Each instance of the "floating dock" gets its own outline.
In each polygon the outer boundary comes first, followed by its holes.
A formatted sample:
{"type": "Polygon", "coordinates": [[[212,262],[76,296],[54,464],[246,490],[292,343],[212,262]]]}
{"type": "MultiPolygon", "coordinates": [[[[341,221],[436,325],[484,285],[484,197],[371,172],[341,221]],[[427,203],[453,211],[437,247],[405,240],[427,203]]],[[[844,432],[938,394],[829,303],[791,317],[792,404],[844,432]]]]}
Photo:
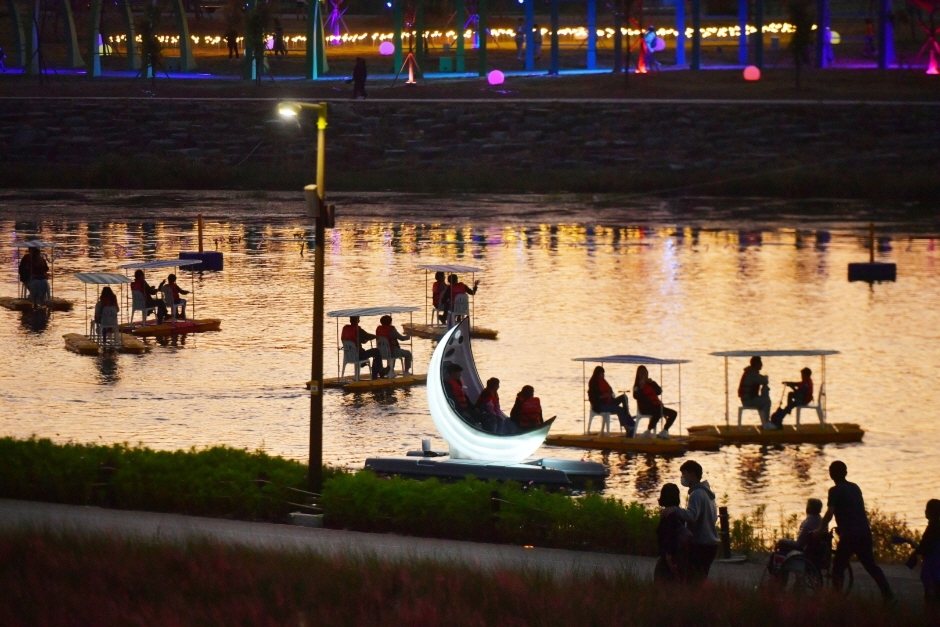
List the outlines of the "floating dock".
{"type": "MultiPolygon", "coordinates": [[[[427,374],[418,374],[416,375],[398,376],[393,379],[385,378],[371,379],[363,378],[358,381],[348,377],[344,378],[328,378],[323,381],[324,388],[343,389],[344,391],[357,392],[362,392],[383,389],[415,386],[427,384],[427,374]]],[[[310,389],[311,383],[308,381],[306,385],[307,389],[310,389]]]]}
{"type": "MultiPolygon", "coordinates": [[[[448,330],[446,326],[422,324],[410,324],[403,324],[403,329],[406,334],[426,339],[435,340],[440,340],[448,330]]],[[[493,340],[497,339],[498,331],[482,327],[474,326],[471,329],[471,338],[476,339],[488,339],[493,340]]]]}
{"type": "Polygon", "coordinates": [[[438,460],[420,456],[421,452],[416,452],[416,456],[389,458],[368,458],[364,468],[382,475],[396,475],[417,478],[431,478],[461,480],[469,476],[482,480],[514,481],[527,484],[531,482],[552,487],[562,487],[593,482],[602,483],[608,475],[606,468],[601,463],[561,459],[540,459],[516,463],[506,462],[457,459],[438,460]]]}
{"type": "MultiPolygon", "coordinates": [[[[32,311],[35,307],[30,299],[22,298],[0,297],[0,306],[16,311],[32,311]]],[[[52,297],[43,302],[42,307],[54,311],[71,311],[73,308],[73,302],[68,300],[52,297]]]]}
{"type": "Polygon", "coordinates": [[[655,437],[643,438],[629,438],[619,435],[577,434],[551,434],[545,439],[545,444],[556,446],[641,453],[659,455],[679,455],[691,450],[717,450],[722,443],[721,439],[708,435],[701,436],[697,435],[687,437],[679,436],[664,439],[655,437]]]}
{"type": "MultiPolygon", "coordinates": [[[[102,350],[98,343],[81,334],[71,333],[63,335],[66,349],[81,355],[98,355],[102,350]]],[[[151,347],[147,345],[137,338],[125,333],[121,333],[122,346],[107,347],[103,350],[112,350],[123,353],[132,354],[142,354],[151,350],[151,347]]]]}
{"type": "Polygon", "coordinates": [[[140,323],[124,324],[118,326],[122,333],[129,333],[139,337],[151,336],[156,337],[213,331],[219,331],[221,323],[220,319],[207,318],[209,319],[180,320],[173,322],[165,321],[161,324],[144,324],[140,323]]]}
{"type": "Polygon", "coordinates": [[[831,424],[786,425],[780,430],[765,430],[759,426],[732,426],[728,425],[691,427],[687,430],[691,436],[705,436],[717,438],[724,444],[752,443],[759,444],[796,444],[805,443],[816,444],[861,442],[865,432],[856,423],[833,423],[831,424]]]}

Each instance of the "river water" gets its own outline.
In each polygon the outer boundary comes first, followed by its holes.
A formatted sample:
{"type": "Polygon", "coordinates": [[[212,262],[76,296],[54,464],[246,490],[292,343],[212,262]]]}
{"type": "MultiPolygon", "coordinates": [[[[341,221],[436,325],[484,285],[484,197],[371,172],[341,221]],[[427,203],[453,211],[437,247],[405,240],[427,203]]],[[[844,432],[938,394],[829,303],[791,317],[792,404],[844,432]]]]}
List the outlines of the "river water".
{"type": "MultiPolygon", "coordinates": [[[[652,504],[663,481],[678,481],[678,466],[689,457],[700,461],[717,494],[737,513],[767,503],[770,516],[801,511],[806,498],[826,496],[828,463],[842,458],[871,503],[923,527],[923,504],[940,493],[936,487],[940,364],[940,255],[937,218],[915,206],[875,206],[862,202],[612,198],[595,196],[438,197],[335,194],[340,218],[327,243],[326,309],[387,304],[424,306],[426,277],[417,264],[440,262],[482,266],[474,311],[479,325],[499,329],[499,340],[473,343],[480,376],[499,376],[505,406],[523,384],[533,384],[547,415],[558,415],[554,433],[583,431],[583,368],[574,357],[629,353],[691,360],[681,371],[682,427],[725,421],[724,363],[709,352],[738,349],[836,349],[826,363],[829,421],[860,423],[867,432],[863,443],[850,445],[736,446],[674,458],[544,447],[539,455],[600,460],[612,471],[606,493],[652,504]],[[867,259],[867,220],[879,221],[879,259],[898,263],[898,282],[872,285],[847,282],[847,263],[867,259]]],[[[77,300],[75,310],[44,319],[0,309],[0,434],[81,442],[125,442],[170,450],[224,444],[305,460],[310,407],[303,386],[310,374],[313,257],[291,239],[311,234],[300,194],[53,192],[0,194],[0,285],[5,295],[16,290],[16,238],[57,241],[55,294],[77,300]],[[195,215],[205,214],[207,248],[225,252],[224,272],[195,274],[196,316],[223,318],[222,332],[191,335],[141,356],[83,357],[65,351],[61,335],[85,328],[84,290],[72,272],[113,271],[123,262],[176,257],[181,250],[195,250],[195,215]]],[[[325,393],[324,456],[332,464],[358,469],[368,456],[402,454],[430,436],[443,449],[426,407],[425,389],[417,388],[363,394],[325,393]]],[[[775,405],[784,380],[797,380],[800,367],[810,366],[819,385],[819,359],[765,359],[775,405]]],[[[678,371],[652,369],[669,405],[679,397],[678,371]]],[[[607,367],[608,379],[618,391],[632,386],[634,366],[607,367]]],[[[326,375],[336,371],[335,321],[327,320],[326,375]]],[[[432,349],[431,341],[414,340],[417,370],[423,373],[432,349]]],[[[730,361],[732,401],[745,359],[730,361]]],[[[191,276],[181,272],[181,285],[190,288],[191,276]]]]}

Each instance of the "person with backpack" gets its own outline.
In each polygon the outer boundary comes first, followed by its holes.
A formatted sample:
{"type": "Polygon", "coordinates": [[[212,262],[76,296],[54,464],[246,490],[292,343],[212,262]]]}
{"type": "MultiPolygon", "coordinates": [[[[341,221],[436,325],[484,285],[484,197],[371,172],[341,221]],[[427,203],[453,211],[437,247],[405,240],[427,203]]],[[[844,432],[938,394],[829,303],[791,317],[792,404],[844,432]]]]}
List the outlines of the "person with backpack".
{"type": "Polygon", "coordinates": [[[712,564],[717,555],[719,539],[716,529],[717,511],[715,495],[710,488],[708,481],[702,481],[703,467],[698,463],[690,459],[680,466],[681,484],[688,488],[688,502],[686,508],[676,507],[667,507],[664,513],[675,511],[686,524],[691,534],[688,555],[688,580],[692,582],[700,582],[707,578],[712,564]]]}

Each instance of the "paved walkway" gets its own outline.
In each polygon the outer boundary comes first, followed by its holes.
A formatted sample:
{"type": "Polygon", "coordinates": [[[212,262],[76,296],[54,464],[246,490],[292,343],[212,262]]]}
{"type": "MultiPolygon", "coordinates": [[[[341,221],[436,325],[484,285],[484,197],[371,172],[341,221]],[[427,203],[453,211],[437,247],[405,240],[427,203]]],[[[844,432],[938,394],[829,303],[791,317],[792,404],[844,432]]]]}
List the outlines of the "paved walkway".
{"type": "MultiPolygon", "coordinates": [[[[270,550],[305,550],[326,555],[354,555],[391,560],[437,560],[483,568],[538,569],[560,575],[629,572],[642,579],[651,579],[656,559],[647,557],[512,546],[332,530],[166,514],[0,499],[0,533],[16,528],[49,529],[169,541],[205,539],[270,550]]],[[[754,587],[760,580],[763,562],[741,564],[715,564],[710,578],[748,587],[754,587]]],[[[886,566],[885,570],[897,595],[902,599],[917,603],[923,594],[916,574],[901,566],[886,566]]],[[[869,595],[878,594],[873,582],[856,564],[856,593],[869,595]]]]}

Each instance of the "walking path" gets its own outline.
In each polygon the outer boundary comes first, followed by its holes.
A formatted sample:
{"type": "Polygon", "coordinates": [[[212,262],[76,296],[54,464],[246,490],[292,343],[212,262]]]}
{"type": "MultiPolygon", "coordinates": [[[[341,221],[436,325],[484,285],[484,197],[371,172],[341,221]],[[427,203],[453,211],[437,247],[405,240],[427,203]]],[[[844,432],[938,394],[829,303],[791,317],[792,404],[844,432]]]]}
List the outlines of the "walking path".
{"type": "MultiPolygon", "coordinates": [[[[118,537],[180,541],[204,539],[269,550],[304,550],[326,555],[353,555],[390,560],[437,560],[481,568],[537,569],[560,575],[603,573],[613,575],[626,571],[641,579],[652,578],[655,558],[647,557],[512,546],[323,529],[167,514],[0,499],[0,534],[16,529],[46,529],[94,534],[107,534],[118,537]]],[[[759,582],[764,564],[759,560],[744,564],[714,564],[711,579],[753,588],[759,582]]],[[[901,566],[885,566],[885,571],[896,594],[902,599],[919,602],[923,591],[916,574],[901,566]]],[[[877,596],[877,589],[868,575],[856,563],[854,592],[877,596]]]]}

